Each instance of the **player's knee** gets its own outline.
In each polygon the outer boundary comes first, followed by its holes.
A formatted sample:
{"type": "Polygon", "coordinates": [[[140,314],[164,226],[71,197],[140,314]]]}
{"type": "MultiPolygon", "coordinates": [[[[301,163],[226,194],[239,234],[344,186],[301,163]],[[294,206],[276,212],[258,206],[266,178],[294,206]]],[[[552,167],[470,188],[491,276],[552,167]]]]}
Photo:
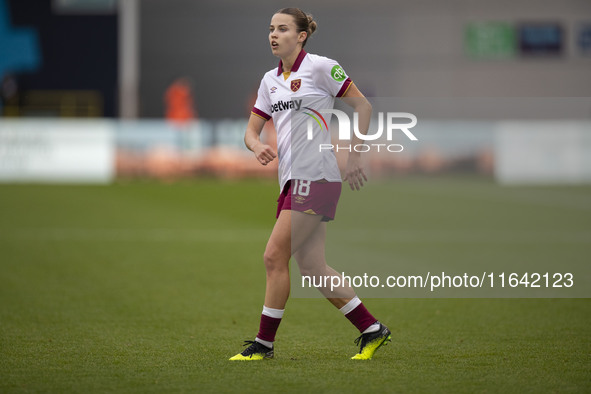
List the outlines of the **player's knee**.
{"type": "Polygon", "coordinates": [[[283,252],[276,248],[271,247],[267,247],[263,256],[265,266],[267,273],[272,273],[279,272],[287,270],[289,258],[286,259],[283,252]]]}

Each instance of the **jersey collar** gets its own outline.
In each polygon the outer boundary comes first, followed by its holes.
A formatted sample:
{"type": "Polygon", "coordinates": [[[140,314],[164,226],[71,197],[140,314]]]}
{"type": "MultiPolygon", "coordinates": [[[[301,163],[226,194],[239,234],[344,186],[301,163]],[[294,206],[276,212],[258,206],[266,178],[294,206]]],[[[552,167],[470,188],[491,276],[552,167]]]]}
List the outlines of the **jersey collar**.
{"type": "MultiPolygon", "coordinates": [[[[297,72],[303,60],[307,53],[303,48],[298,55],[291,69],[291,72],[297,72]]],[[[280,76],[283,72],[283,65],[281,60],[280,60],[277,71],[277,76],[280,76]]]]}

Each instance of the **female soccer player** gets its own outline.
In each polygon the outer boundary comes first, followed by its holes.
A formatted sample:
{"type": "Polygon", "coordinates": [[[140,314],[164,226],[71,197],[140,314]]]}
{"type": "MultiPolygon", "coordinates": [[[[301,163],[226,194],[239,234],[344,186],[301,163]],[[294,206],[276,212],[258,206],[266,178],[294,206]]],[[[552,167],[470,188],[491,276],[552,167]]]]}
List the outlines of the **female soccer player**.
{"type": "MultiPolygon", "coordinates": [[[[280,59],[279,66],[266,73],[261,82],[256,103],[251,114],[245,135],[245,143],[262,165],[266,165],[278,157],[281,194],[278,201],[277,220],[264,252],[264,262],[266,270],[266,290],[259,331],[254,341],[246,341],[247,348],[229,360],[260,360],[273,357],[275,335],[282,318],[290,290],[289,261],[294,256],[303,276],[321,278],[340,275],[326,264],[324,252],[327,221],[334,219],[337,204],[341,190],[341,178],[334,152],[329,149],[318,149],[321,145],[325,147],[331,142],[327,129],[328,122],[319,111],[333,108],[335,96],[341,98],[359,114],[359,128],[362,133],[367,133],[371,114],[371,105],[336,61],[316,55],[309,54],[303,49],[309,37],[318,27],[312,16],[297,8],[283,8],[273,15],[270,25],[269,40],[272,53],[280,59]],[[271,117],[277,130],[278,152],[260,141],[261,129],[271,117]],[[308,119],[314,116],[317,122],[312,130],[308,130],[308,119]]],[[[349,319],[362,334],[355,342],[360,346],[359,352],[352,359],[364,360],[371,359],[376,350],[392,337],[390,331],[370,314],[348,284],[337,289],[319,288],[323,295],[349,319]]],[[[352,151],[349,155],[345,172],[345,179],[353,190],[359,190],[367,179],[361,166],[359,153],[352,151]]],[[[350,143],[355,146],[356,137],[350,143]]]]}

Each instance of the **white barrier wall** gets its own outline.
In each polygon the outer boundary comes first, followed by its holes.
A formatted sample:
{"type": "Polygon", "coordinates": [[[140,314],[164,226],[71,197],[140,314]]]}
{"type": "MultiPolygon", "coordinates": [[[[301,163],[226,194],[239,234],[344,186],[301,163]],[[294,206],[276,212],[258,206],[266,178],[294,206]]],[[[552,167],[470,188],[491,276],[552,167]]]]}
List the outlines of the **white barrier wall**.
{"type": "Polygon", "coordinates": [[[574,184],[591,182],[591,122],[557,121],[523,121],[521,122],[501,122],[497,125],[495,135],[494,166],[496,179],[502,184],[574,184]]]}
{"type": "MultiPolygon", "coordinates": [[[[154,174],[196,176],[202,173],[211,174],[235,167],[243,170],[240,174],[258,176],[260,168],[244,148],[243,135],[246,120],[199,121],[182,128],[175,127],[163,120],[115,121],[96,120],[90,121],[43,119],[39,120],[0,120],[0,182],[66,182],[109,183],[116,175],[147,176],[154,174]]],[[[577,121],[514,121],[508,122],[451,120],[420,120],[415,132],[419,140],[405,145],[404,152],[373,157],[373,164],[383,159],[387,165],[381,167],[396,174],[400,173],[396,166],[410,169],[402,172],[425,171],[421,164],[428,160],[431,164],[456,162],[472,157],[492,157],[492,169],[497,180],[504,184],[564,184],[591,183],[591,122],[587,120],[577,121]]],[[[450,170],[450,166],[442,165],[434,172],[450,170]]]]}
{"type": "Polygon", "coordinates": [[[104,183],[110,182],[114,176],[114,124],[108,121],[96,121],[58,120],[47,119],[43,120],[0,120],[0,182],[81,182],[104,183]]]}

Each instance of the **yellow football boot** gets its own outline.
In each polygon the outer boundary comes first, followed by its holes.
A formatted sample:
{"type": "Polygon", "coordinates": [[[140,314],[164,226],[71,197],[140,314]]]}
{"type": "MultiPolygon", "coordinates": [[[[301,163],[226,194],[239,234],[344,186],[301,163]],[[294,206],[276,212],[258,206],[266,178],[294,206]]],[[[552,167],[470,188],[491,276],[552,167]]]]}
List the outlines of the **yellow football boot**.
{"type": "Polygon", "coordinates": [[[389,329],[385,326],[380,323],[379,330],[374,332],[363,334],[355,340],[355,344],[360,346],[360,352],[350,359],[357,360],[371,360],[375,352],[379,348],[387,342],[391,341],[391,333],[389,329]]]}
{"type": "Polygon", "coordinates": [[[258,342],[254,341],[245,341],[244,346],[249,345],[244,351],[234,356],[229,359],[231,361],[253,361],[266,359],[270,359],[274,357],[274,348],[269,348],[262,344],[258,342]]]}

